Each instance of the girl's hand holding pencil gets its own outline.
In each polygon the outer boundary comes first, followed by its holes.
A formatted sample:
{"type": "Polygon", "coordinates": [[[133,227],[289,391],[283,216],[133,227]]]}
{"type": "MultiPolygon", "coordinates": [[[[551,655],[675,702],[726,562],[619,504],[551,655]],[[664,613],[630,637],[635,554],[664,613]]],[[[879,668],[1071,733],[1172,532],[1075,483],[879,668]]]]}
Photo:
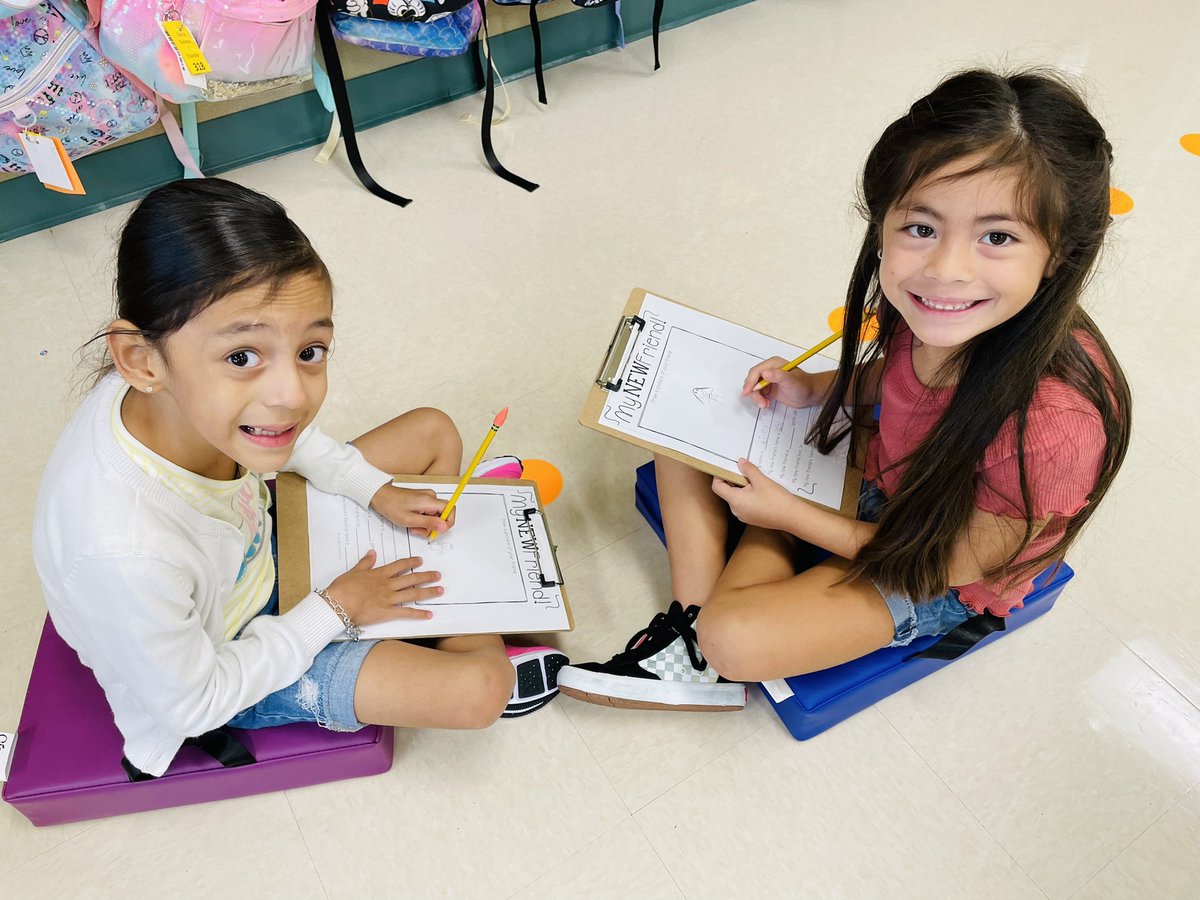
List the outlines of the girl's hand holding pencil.
{"type": "Polygon", "coordinates": [[[396,526],[406,528],[423,538],[435,530],[448,530],[454,524],[454,514],[452,510],[444,521],[440,516],[449,504],[445,501],[440,500],[432,490],[417,490],[401,488],[389,483],[380,488],[371,500],[371,508],[396,526]]]}
{"type": "Polygon", "coordinates": [[[777,399],[787,407],[800,408],[816,405],[822,401],[824,393],[815,387],[812,376],[797,369],[801,364],[842,337],[843,331],[837,330],[828,337],[789,362],[785,362],[781,357],[774,357],[759,364],[750,370],[743,388],[743,396],[750,396],[758,408],[766,408],[772,399],[777,399]]]}
{"type": "Polygon", "coordinates": [[[775,399],[787,407],[800,408],[816,405],[823,400],[822,392],[816,387],[813,376],[799,369],[786,370],[786,360],[781,357],[772,357],[752,367],[747,374],[742,390],[742,396],[748,396],[756,406],[765,410],[775,399]],[[761,389],[756,386],[765,381],[767,385],[761,389]]]}

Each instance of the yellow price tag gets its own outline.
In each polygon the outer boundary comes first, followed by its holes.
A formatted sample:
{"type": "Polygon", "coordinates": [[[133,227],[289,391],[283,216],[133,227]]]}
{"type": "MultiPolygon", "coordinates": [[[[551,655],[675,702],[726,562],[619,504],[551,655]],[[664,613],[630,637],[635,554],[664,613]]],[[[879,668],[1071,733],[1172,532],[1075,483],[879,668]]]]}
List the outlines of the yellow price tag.
{"type": "Polygon", "coordinates": [[[182,21],[164,21],[160,23],[167,39],[176,51],[187,74],[196,75],[202,75],[212,71],[211,67],[202,52],[187,26],[182,21]]]}

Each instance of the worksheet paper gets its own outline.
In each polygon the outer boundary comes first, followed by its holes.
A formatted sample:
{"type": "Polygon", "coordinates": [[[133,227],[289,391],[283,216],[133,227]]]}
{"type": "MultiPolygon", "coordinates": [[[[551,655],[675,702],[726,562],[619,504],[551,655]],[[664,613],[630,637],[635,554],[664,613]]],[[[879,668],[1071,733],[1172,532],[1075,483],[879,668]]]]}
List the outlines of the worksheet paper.
{"type": "MultiPolygon", "coordinates": [[[[608,395],[599,423],[737,474],[737,458],[746,458],[792,492],[832,508],[840,509],[847,464],[846,441],[825,456],[803,440],[820,408],[792,409],[776,402],[762,411],[740,391],[750,367],[774,355],[793,360],[803,349],[647,293],[639,315],[646,322],[627,353],[620,389],[608,395]]],[[[836,368],[835,362],[816,355],[800,367],[815,373],[836,368]]]]}
{"type": "MultiPolygon", "coordinates": [[[[311,585],[327,585],[362,559],[369,547],[376,550],[378,566],[408,557],[420,557],[419,571],[439,571],[444,595],[412,605],[433,611],[431,620],[406,619],[364,627],[365,638],[416,637],[451,634],[506,633],[567,630],[569,622],[560,585],[543,586],[542,580],[561,581],[541,514],[536,512],[527,519],[524,511],[538,508],[533,486],[469,484],[455,505],[455,526],[432,541],[395,526],[374,512],[340,495],[326,493],[307,484],[311,585]]],[[[449,499],[457,484],[397,483],[399,487],[434,491],[440,499],[449,499]]]]}

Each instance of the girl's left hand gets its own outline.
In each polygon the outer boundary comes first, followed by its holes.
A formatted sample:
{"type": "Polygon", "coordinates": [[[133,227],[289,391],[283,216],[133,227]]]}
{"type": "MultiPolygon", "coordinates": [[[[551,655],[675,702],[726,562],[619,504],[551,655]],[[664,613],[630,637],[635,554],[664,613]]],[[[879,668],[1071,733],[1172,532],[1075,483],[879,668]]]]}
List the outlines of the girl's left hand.
{"type": "Polygon", "coordinates": [[[745,524],[775,530],[786,530],[789,519],[794,513],[798,499],[780,484],[767,476],[756,466],[745,459],[738,459],[738,470],[747,478],[748,484],[742,488],[718,478],[713,479],[712,491],[726,501],[734,515],[745,524]]]}
{"type": "Polygon", "coordinates": [[[440,515],[446,504],[444,500],[439,499],[433,490],[417,490],[401,488],[389,483],[382,486],[371,499],[371,508],[397,526],[407,528],[417,535],[426,537],[431,531],[446,532],[453,526],[457,509],[452,511],[447,521],[440,520],[440,515]]]}

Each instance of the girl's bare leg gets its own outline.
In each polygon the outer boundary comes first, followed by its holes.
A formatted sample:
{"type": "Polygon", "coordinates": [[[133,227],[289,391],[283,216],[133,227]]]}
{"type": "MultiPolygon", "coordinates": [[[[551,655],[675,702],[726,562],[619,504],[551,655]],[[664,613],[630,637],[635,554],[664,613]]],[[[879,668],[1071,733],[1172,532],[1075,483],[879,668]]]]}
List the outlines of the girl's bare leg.
{"type": "Polygon", "coordinates": [[[355,689],[355,715],[364,723],[409,727],[458,728],[484,728],[496,721],[510,698],[515,678],[515,671],[498,636],[484,635],[442,639],[436,649],[396,640],[381,641],[366,655],[355,689]]]}
{"type": "Polygon", "coordinates": [[[436,475],[459,475],[462,463],[462,441],[452,420],[442,411],[430,408],[419,408],[400,415],[351,441],[371,464],[391,474],[436,475]]]}
{"type": "MultiPolygon", "coordinates": [[[[366,655],[355,689],[355,715],[364,723],[412,727],[484,728],[498,718],[510,697],[515,677],[501,638],[493,634],[441,638],[435,649],[399,641],[382,641],[366,655]]],[[[458,476],[461,470],[463,443],[451,419],[439,410],[424,408],[405,413],[352,441],[370,463],[390,473],[458,476]]]]}
{"type": "Polygon", "coordinates": [[[719,673],[734,681],[763,681],[820,670],[852,660],[889,644],[894,636],[894,621],[883,598],[870,580],[861,577],[840,585],[849,565],[845,560],[833,558],[797,575],[793,563],[794,539],[787,535],[749,527],[699,617],[696,625],[701,651],[719,673]]]}
{"type": "Polygon", "coordinates": [[[712,477],[675,460],[656,454],[654,460],[660,505],[667,542],[667,548],[673,596],[685,606],[705,604],[726,563],[726,545],[729,529],[727,504],[712,492],[712,477]]]}

